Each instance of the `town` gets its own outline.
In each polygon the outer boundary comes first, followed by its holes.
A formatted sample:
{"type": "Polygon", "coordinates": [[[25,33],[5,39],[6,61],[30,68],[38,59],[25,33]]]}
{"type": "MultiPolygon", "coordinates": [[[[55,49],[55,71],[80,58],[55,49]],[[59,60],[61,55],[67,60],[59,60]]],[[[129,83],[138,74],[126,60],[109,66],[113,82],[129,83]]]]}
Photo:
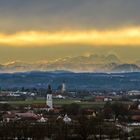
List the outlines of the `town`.
{"type": "Polygon", "coordinates": [[[140,139],[139,132],[140,134],[140,91],[136,90],[126,91],[114,91],[110,92],[102,91],[67,91],[66,86],[63,82],[57,89],[52,89],[52,85],[48,85],[47,89],[26,89],[22,87],[21,89],[1,89],[0,98],[0,139],[31,139],[44,140],[55,139],[61,140],[66,139],[70,140],[77,139],[82,140],[89,139],[115,139],[113,140],[122,139],[140,139]]]}

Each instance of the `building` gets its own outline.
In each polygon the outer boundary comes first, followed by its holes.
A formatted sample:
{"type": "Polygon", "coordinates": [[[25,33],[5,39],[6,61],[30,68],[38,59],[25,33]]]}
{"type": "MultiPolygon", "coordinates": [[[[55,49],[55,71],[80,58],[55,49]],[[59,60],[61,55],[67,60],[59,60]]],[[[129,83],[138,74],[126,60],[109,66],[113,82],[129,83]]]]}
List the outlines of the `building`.
{"type": "Polygon", "coordinates": [[[68,124],[72,121],[71,118],[68,117],[67,114],[66,114],[63,119],[63,121],[67,124],[68,124]]]}
{"type": "Polygon", "coordinates": [[[104,101],[104,98],[106,97],[102,96],[96,96],[95,99],[96,102],[100,102],[104,101]]]}
{"type": "Polygon", "coordinates": [[[140,91],[136,90],[131,90],[133,91],[128,91],[128,95],[132,96],[134,95],[137,96],[135,95],[140,95],[140,91]]]}
{"type": "Polygon", "coordinates": [[[62,83],[62,84],[58,86],[57,93],[62,94],[66,91],[66,87],[64,83],[62,83]]]}
{"type": "Polygon", "coordinates": [[[112,100],[113,99],[109,97],[105,97],[104,100],[104,102],[106,102],[110,101],[111,103],[112,100]]]}
{"type": "Polygon", "coordinates": [[[46,104],[48,109],[53,109],[53,103],[52,94],[52,90],[51,85],[48,85],[47,94],[46,104]]]}

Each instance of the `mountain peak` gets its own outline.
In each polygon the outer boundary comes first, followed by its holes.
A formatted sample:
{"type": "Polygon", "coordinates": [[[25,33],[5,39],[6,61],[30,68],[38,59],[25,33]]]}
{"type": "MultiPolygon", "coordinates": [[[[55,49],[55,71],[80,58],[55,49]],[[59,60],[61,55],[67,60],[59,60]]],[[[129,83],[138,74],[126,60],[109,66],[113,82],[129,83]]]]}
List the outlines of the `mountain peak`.
{"type": "Polygon", "coordinates": [[[113,54],[110,54],[106,56],[105,59],[112,62],[120,62],[120,59],[118,58],[119,57],[113,54]]]}
{"type": "Polygon", "coordinates": [[[139,72],[140,71],[140,67],[136,66],[138,65],[132,64],[122,64],[120,65],[119,65],[113,68],[112,71],[115,72],[139,72]]]}

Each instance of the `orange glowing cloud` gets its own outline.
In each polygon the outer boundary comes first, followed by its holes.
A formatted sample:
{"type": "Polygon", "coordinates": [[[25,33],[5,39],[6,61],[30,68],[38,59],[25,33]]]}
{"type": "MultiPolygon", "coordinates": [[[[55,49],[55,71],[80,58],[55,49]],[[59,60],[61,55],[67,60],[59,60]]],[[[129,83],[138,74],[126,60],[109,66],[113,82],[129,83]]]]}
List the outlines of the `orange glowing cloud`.
{"type": "Polygon", "coordinates": [[[140,45],[140,28],[123,28],[125,29],[107,30],[102,30],[104,31],[98,30],[93,30],[83,31],[85,30],[79,31],[63,31],[51,32],[43,31],[45,32],[34,31],[20,32],[13,34],[6,34],[0,33],[0,43],[1,45],[16,46],[43,46],[48,45],[67,44],[80,44],[99,45],[105,46],[120,45],[131,45],[129,46],[138,45],[136,46],[140,45]]]}

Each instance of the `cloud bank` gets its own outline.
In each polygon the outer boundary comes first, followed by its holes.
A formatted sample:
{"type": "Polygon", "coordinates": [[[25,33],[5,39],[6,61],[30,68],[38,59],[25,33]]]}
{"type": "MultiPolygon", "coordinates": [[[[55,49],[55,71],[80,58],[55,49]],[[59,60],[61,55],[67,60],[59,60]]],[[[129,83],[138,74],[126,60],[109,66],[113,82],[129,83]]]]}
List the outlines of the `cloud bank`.
{"type": "Polygon", "coordinates": [[[1,31],[8,32],[20,31],[29,30],[48,30],[67,29],[80,28],[78,29],[106,28],[104,29],[109,28],[129,26],[135,26],[140,25],[140,20],[139,15],[140,11],[139,9],[140,1],[138,0],[5,0],[1,0],[0,3],[0,27],[1,31]]]}
{"type": "Polygon", "coordinates": [[[33,45],[40,46],[56,45],[63,44],[77,44],[86,45],[84,44],[95,46],[111,46],[115,45],[126,46],[126,45],[133,46],[139,46],[140,44],[140,28],[124,28],[124,29],[104,30],[94,30],[96,29],[90,30],[85,30],[61,31],[49,32],[45,31],[43,32],[35,31],[19,32],[12,34],[4,34],[0,33],[0,45],[17,46],[35,46],[33,45]]]}

